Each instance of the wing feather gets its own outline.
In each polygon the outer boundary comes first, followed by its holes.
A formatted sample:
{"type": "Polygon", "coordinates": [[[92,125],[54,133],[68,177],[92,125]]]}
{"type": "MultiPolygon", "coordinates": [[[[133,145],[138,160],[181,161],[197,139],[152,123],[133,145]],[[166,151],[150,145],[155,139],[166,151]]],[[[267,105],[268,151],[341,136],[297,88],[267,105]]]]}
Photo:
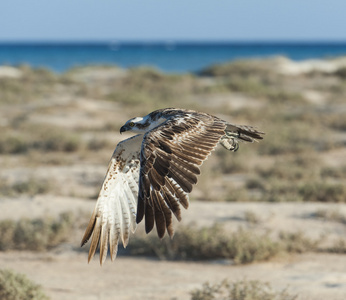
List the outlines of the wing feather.
{"type": "Polygon", "coordinates": [[[154,221],[155,219],[154,214],[154,210],[153,206],[149,203],[146,203],[145,206],[145,215],[149,217],[146,217],[145,220],[145,229],[146,233],[148,233],[153,229],[154,225],[154,221]]]}
{"type": "Polygon", "coordinates": [[[167,188],[169,189],[172,194],[176,197],[181,205],[186,209],[187,209],[189,205],[188,194],[185,192],[183,190],[177,183],[173,178],[167,178],[166,183],[167,188]]]}
{"type": "Polygon", "coordinates": [[[137,196],[138,192],[140,144],[142,143],[143,135],[138,135],[125,140],[118,144],[113,154],[94,210],[82,240],[81,245],[83,246],[92,236],[88,259],[90,261],[95,254],[98,246],[100,243],[100,260],[101,266],[105,260],[109,245],[112,261],[116,256],[120,238],[125,248],[129,239],[130,231],[134,232],[136,225],[137,196]]]}
{"type": "Polygon", "coordinates": [[[109,236],[110,252],[111,260],[114,261],[116,257],[118,249],[119,232],[116,227],[114,223],[113,222],[110,226],[109,236]]]}
{"type": "Polygon", "coordinates": [[[171,237],[173,235],[172,216],[172,211],[177,219],[181,220],[181,214],[179,203],[186,209],[188,206],[188,194],[192,191],[193,185],[197,183],[197,177],[200,173],[199,167],[215,148],[220,139],[225,133],[226,123],[215,117],[206,114],[188,111],[176,111],[176,114],[171,117],[164,123],[148,132],[144,135],[140,160],[140,171],[138,204],[136,221],[139,223],[145,215],[145,224],[146,232],[150,232],[153,228],[155,223],[158,235],[161,239],[164,235],[166,230],[171,237]]]}
{"type": "Polygon", "coordinates": [[[157,191],[153,191],[152,196],[154,209],[155,223],[157,231],[159,238],[163,238],[166,228],[166,220],[164,211],[163,207],[163,203],[159,200],[161,200],[158,192],[157,191]]]}
{"type": "Polygon", "coordinates": [[[131,222],[130,211],[128,203],[128,200],[124,189],[123,191],[121,199],[120,197],[121,205],[122,216],[121,229],[121,237],[123,246],[126,247],[128,243],[129,239],[131,222]]]}
{"type": "Polygon", "coordinates": [[[170,175],[177,183],[186,193],[190,193],[192,190],[193,178],[190,178],[187,176],[180,170],[175,166],[177,165],[172,164],[170,167],[170,175]]]}
{"type": "Polygon", "coordinates": [[[94,229],[91,242],[90,247],[88,258],[88,262],[90,262],[91,259],[94,255],[96,251],[97,247],[99,243],[101,231],[102,226],[101,223],[101,219],[100,217],[96,217],[95,224],[95,229],[94,229]]]}
{"type": "Polygon", "coordinates": [[[169,208],[174,214],[179,222],[181,219],[181,212],[179,202],[176,197],[172,195],[168,189],[165,189],[164,192],[164,200],[167,204],[169,208]]]}
{"type": "Polygon", "coordinates": [[[109,229],[107,224],[108,223],[103,220],[103,224],[101,226],[100,246],[100,264],[102,265],[103,263],[106,259],[108,249],[108,245],[109,229]]]}

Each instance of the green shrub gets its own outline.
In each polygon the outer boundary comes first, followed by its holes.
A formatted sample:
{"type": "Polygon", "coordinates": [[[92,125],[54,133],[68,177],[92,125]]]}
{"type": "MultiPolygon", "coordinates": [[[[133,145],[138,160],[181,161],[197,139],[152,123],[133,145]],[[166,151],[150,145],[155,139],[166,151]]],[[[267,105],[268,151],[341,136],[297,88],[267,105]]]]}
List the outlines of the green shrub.
{"type": "Polygon", "coordinates": [[[334,72],[334,76],[335,75],[341,78],[342,79],[346,79],[346,67],[342,67],[340,68],[334,72]]]}
{"type": "Polygon", "coordinates": [[[338,183],[329,183],[322,181],[315,181],[313,182],[309,182],[301,184],[298,189],[298,194],[302,197],[303,201],[329,202],[346,202],[346,188],[344,184],[338,183]]]}
{"type": "Polygon", "coordinates": [[[320,174],[321,178],[325,179],[329,177],[329,178],[340,179],[346,178],[346,166],[339,166],[337,167],[322,167],[320,171],[320,174]]]}
{"type": "Polygon", "coordinates": [[[318,209],[316,212],[311,215],[311,217],[312,217],[324,220],[325,221],[334,221],[334,222],[346,224],[346,216],[336,209],[331,210],[323,209],[318,209]]]}
{"type": "Polygon", "coordinates": [[[255,75],[257,76],[264,77],[268,75],[269,68],[267,63],[263,60],[256,60],[241,60],[235,61],[228,63],[219,64],[208,67],[202,70],[198,74],[201,76],[224,77],[234,76],[247,77],[251,77],[255,75]]]}
{"type": "Polygon", "coordinates": [[[18,133],[8,131],[0,136],[0,154],[19,154],[26,153],[30,150],[36,150],[48,152],[58,151],[67,152],[74,152],[81,148],[82,142],[79,135],[71,132],[65,129],[54,126],[44,125],[46,126],[38,125],[23,125],[18,128],[18,133]]]}
{"type": "Polygon", "coordinates": [[[253,97],[267,99],[272,102],[277,103],[286,102],[293,103],[291,102],[300,103],[304,103],[304,98],[300,94],[283,90],[274,86],[272,86],[265,82],[263,82],[263,79],[251,78],[230,77],[225,84],[230,91],[242,93],[249,95],[253,97]]]}
{"type": "Polygon", "coordinates": [[[340,239],[335,240],[333,246],[328,249],[327,248],[327,252],[341,254],[346,254],[346,240],[343,238],[338,238],[340,239]]]}
{"type": "Polygon", "coordinates": [[[245,221],[246,221],[251,224],[257,224],[261,223],[261,219],[254,211],[250,210],[246,210],[244,213],[244,217],[245,221]]]}
{"type": "Polygon", "coordinates": [[[208,228],[180,227],[172,239],[166,237],[161,241],[154,234],[142,237],[135,236],[128,248],[131,254],[155,256],[161,259],[180,260],[195,260],[218,259],[231,259],[237,264],[244,264],[259,261],[267,260],[279,253],[280,249],[279,244],[270,239],[268,235],[257,235],[253,232],[240,229],[232,233],[228,233],[221,226],[215,225],[208,228]]]}
{"type": "Polygon", "coordinates": [[[325,118],[324,123],[331,128],[334,129],[342,131],[346,131],[346,119],[344,115],[344,113],[334,113],[329,115],[325,118]]]}
{"type": "Polygon", "coordinates": [[[280,232],[279,236],[280,242],[281,245],[284,250],[285,251],[289,253],[296,253],[315,252],[319,250],[319,245],[322,240],[322,238],[318,240],[313,240],[307,237],[303,234],[304,233],[300,231],[298,232],[280,232]]]}
{"type": "Polygon", "coordinates": [[[269,284],[258,281],[246,281],[246,280],[231,282],[226,281],[228,280],[223,280],[221,283],[217,284],[204,283],[201,289],[197,289],[191,292],[191,300],[211,300],[215,299],[224,300],[293,300],[297,298],[297,296],[290,295],[286,290],[283,290],[278,292],[273,290],[269,284]]]}
{"type": "MultiPolygon", "coordinates": [[[[317,252],[321,251],[320,245],[324,237],[317,239],[308,238],[302,231],[294,232],[281,231],[276,238],[270,236],[270,232],[259,234],[251,230],[245,230],[241,228],[233,232],[229,232],[219,225],[214,225],[210,227],[197,228],[196,226],[191,225],[187,227],[180,226],[172,239],[167,236],[161,240],[153,233],[147,235],[135,235],[127,248],[128,254],[142,256],[152,256],[164,260],[213,260],[224,259],[231,260],[235,264],[246,264],[261,261],[265,261],[284,253],[294,253],[317,252]]],[[[244,218],[253,224],[260,222],[257,216],[250,212],[246,212],[244,218]]]]}
{"type": "Polygon", "coordinates": [[[38,127],[34,127],[31,129],[34,134],[34,139],[32,143],[32,148],[41,150],[42,151],[55,151],[72,152],[78,150],[81,145],[81,141],[79,136],[68,131],[64,129],[52,126],[45,126],[40,128],[38,127]]]}
{"type": "Polygon", "coordinates": [[[11,135],[4,133],[6,134],[1,134],[0,139],[0,154],[18,154],[27,152],[30,146],[27,140],[24,138],[20,136],[16,135],[11,135]]]}
{"type": "Polygon", "coordinates": [[[16,273],[12,271],[8,270],[0,270],[0,299],[3,300],[47,300],[50,298],[45,295],[41,287],[27,278],[25,275],[16,273]]]}
{"type": "Polygon", "coordinates": [[[218,158],[215,165],[213,169],[213,171],[230,174],[231,173],[236,173],[243,172],[248,170],[247,160],[249,156],[249,154],[244,152],[246,145],[241,144],[240,147],[239,152],[234,153],[230,153],[232,152],[226,150],[222,147],[217,148],[217,149],[214,155],[218,158]],[[245,155],[248,154],[247,156],[245,155]]]}
{"type": "Polygon", "coordinates": [[[2,103],[11,104],[26,103],[29,101],[34,101],[41,98],[45,94],[52,92],[56,83],[58,83],[58,76],[54,73],[48,70],[40,68],[33,69],[27,66],[22,66],[18,68],[20,69],[22,75],[18,78],[5,78],[7,77],[0,78],[0,104],[2,103]]]}
{"type": "Polygon", "coordinates": [[[52,190],[53,184],[52,182],[46,179],[39,179],[32,177],[31,177],[26,180],[25,180],[11,184],[6,180],[2,180],[0,183],[0,195],[8,196],[12,197],[16,196],[20,194],[26,194],[32,196],[40,194],[44,194],[47,193],[52,190]]]}
{"type": "Polygon", "coordinates": [[[13,249],[18,250],[24,250],[41,251],[49,249],[58,245],[63,242],[67,241],[74,224],[72,213],[62,213],[57,220],[47,217],[44,219],[22,219],[18,221],[6,220],[0,221],[0,251],[11,250],[13,249]]]}
{"type": "Polygon", "coordinates": [[[288,124],[285,122],[281,121],[276,124],[272,124],[271,131],[267,133],[266,138],[260,146],[258,151],[262,154],[271,155],[295,154],[299,154],[310,151],[310,152],[314,152],[315,148],[317,151],[317,143],[320,142],[320,136],[318,131],[312,130],[310,125],[304,122],[296,122],[288,124]]]}

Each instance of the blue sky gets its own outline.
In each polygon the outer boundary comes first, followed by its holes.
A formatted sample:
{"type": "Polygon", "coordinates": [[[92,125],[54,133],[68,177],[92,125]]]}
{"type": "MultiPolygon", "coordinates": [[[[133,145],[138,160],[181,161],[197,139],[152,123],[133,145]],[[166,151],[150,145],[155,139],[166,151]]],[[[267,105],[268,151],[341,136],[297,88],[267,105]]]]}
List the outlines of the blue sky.
{"type": "Polygon", "coordinates": [[[2,0],[0,6],[0,41],[11,41],[30,40],[47,41],[51,40],[60,41],[99,41],[120,40],[163,41],[190,40],[202,41],[253,40],[302,40],[306,41],[317,40],[341,40],[346,41],[346,0],[340,0],[125,0],[2,0]]]}

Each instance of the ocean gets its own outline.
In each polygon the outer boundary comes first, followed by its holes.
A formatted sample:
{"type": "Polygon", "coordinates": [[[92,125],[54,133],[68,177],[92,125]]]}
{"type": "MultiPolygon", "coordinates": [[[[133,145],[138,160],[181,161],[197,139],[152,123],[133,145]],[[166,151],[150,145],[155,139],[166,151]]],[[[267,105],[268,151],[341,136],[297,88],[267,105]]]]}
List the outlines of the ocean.
{"type": "Polygon", "coordinates": [[[42,67],[58,72],[63,72],[73,67],[89,65],[115,65],[125,68],[144,66],[154,67],[164,72],[173,72],[177,73],[188,72],[196,72],[211,65],[227,62],[238,59],[259,58],[274,56],[285,56],[293,60],[301,60],[319,58],[328,58],[346,55],[346,42],[340,42],[328,43],[324,42],[306,43],[282,42],[278,43],[262,42],[196,43],[191,42],[165,43],[123,43],[119,42],[101,43],[26,43],[0,43],[0,65],[10,65],[15,66],[23,64],[27,64],[33,67],[42,67]]]}

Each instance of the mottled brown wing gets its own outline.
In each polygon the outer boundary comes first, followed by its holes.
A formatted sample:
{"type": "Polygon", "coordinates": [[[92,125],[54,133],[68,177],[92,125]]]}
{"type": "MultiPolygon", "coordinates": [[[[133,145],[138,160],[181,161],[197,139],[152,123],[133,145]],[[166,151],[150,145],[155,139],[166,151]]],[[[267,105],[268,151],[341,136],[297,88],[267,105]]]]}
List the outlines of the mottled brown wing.
{"type": "Polygon", "coordinates": [[[163,124],[149,132],[144,136],[140,158],[140,171],[138,201],[136,222],[139,223],[145,215],[145,228],[147,233],[151,231],[156,223],[157,234],[161,239],[164,235],[167,228],[168,235],[173,236],[172,217],[172,211],[177,219],[181,220],[180,203],[184,208],[188,208],[188,194],[192,191],[193,185],[197,183],[197,177],[200,173],[199,167],[215,148],[221,136],[225,134],[224,130],[226,126],[225,122],[209,115],[200,113],[187,113],[169,119],[163,124]]]}

